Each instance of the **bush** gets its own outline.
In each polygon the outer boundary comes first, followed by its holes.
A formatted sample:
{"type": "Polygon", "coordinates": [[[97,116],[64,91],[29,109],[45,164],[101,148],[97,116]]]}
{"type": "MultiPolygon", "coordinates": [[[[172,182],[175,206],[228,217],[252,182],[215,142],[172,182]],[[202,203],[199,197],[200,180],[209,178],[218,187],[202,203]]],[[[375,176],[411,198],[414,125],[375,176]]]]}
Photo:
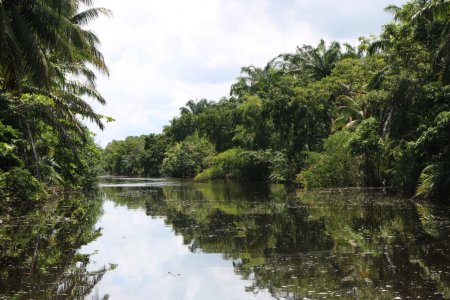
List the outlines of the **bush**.
{"type": "Polygon", "coordinates": [[[307,188],[320,187],[334,187],[357,186],[361,185],[363,180],[363,176],[360,171],[361,158],[352,154],[347,144],[354,138],[354,133],[343,130],[329,136],[324,142],[324,151],[321,153],[313,152],[309,152],[306,161],[308,168],[300,172],[297,176],[296,181],[307,188]]]}
{"type": "Polygon", "coordinates": [[[2,197],[2,207],[10,206],[21,210],[34,208],[48,196],[43,186],[28,170],[20,168],[13,168],[8,172],[1,174],[0,194],[2,197]]]}
{"type": "Polygon", "coordinates": [[[267,180],[269,175],[270,160],[271,156],[271,151],[247,151],[240,148],[232,148],[208,159],[208,169],[207,169],[195,177],[195,180],[201,181],[219,178],[226,179],[255,180],[267,180]]]}

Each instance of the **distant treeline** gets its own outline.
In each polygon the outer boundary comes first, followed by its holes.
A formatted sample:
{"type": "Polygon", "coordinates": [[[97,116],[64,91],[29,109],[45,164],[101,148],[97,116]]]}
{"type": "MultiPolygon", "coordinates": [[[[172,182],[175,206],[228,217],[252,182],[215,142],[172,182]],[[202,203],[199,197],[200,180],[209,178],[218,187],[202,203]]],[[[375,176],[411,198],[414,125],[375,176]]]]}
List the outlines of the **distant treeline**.
{"type": "Polygon", "coordinates": [[[450,189],[450,2],[415,0],[400,7],[390,6],[385,9],[394,15],[394,21],[384,26],[378,38],[360,38],[357,46],[333,42],[327,45],[323,40],[316,46],[299,46],[295,52],[277,56],[264,67],[243,67],[241,75],[231,87],[230,96],[214,102],[205,99],[187,102],[180,110],[180,115],[172,119],[161,134],[153,134],[111,142],[103,152],[103,167],[105,172],[113,174],[152,176],[195,177],[198,181],[218,178],[231,178],[241,180],[262,180],[278,182],[296,182],[306,187],[381,186],[401,187],[406,193],[439,199],[449,199],[450,189]]]}

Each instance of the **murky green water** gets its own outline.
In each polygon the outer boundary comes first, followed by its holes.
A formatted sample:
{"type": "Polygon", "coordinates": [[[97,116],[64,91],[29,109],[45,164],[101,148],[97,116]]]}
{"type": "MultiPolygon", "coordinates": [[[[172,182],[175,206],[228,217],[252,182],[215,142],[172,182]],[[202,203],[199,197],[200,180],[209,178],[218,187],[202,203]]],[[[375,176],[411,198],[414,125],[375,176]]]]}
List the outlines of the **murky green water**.
{"type": "Polygon", "coordinates": [[[194,183],[187,181],[103,178],[99,199],[76,197],[49,206],[46,211],[34,212],[28,215],[3,217],[0,227],[1,250],[0,269],[0,298],[37,299],[59,298],[65,299],[259,299],[450,299],[450,208],[413,202],[381,190],[356,190],[320,191],[305,193],[280,185],[224,183],[194,183]]]}

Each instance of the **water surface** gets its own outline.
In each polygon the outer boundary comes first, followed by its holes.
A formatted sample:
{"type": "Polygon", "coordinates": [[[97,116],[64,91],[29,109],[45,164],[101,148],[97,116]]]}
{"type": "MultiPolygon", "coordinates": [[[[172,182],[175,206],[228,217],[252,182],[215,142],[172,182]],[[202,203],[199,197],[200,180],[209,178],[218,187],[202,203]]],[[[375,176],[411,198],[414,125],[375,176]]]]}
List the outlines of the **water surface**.
{"type": "MultiPolygon", "coordinates": [[[[450,299],[450,208],[403,199],[391,191],[350,189],[304,192],[283,185],[243,184],[228,182],[196,183],[185,181],[156,179],[102,178],[98,203],[103,207],[84,227],[77,223],[67,227],[68,232],[88,237],[76,244],[72,234],[69,254],[65,261],[60,255],[53,259],[53,265],[34,258],[34,264],[41,264],[45,271],[34,280],[35,275],[30,275],[30,258],[16,261],[23,266],[9,267],[2,262],[0,293],[5,298],[23,293],[39,298],[61,297],[79,299],[274,299],[450,299]],[[78,288],[70,289],[68,281],[78,288]]],[[[29,247],[28,255],[33,256],[35,247],[29,247]]],[[[59,249],[68,243],[54,242],[59,249]]]]}

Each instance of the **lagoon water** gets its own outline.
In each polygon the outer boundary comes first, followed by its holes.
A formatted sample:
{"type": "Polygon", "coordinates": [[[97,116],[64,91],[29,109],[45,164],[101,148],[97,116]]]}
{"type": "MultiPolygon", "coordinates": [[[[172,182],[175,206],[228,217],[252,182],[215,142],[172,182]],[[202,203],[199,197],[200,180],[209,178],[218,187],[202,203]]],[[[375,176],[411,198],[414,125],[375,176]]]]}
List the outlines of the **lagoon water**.
{"type": "MultiPolygon", "coordinates": [[[[221,181],[206,183],[196,183],[186,180],[147,179],[108,177],[101,180],[97,211],[92,208],[83,210],[89,225],[74,222],[65,235],[58,236],[63,222],[54,222],[51,230],[41,231],[38,247],[34,241],[24,255],[33,256],[6,265],[3,253],[0,276],[0,298],[41,299],[322,299],[450,299],[450,208],[405,199],[390,191],[350,189],[303,192],[294,188],[273,184],[243,184],[221,181]],[[55,242],[42,245],[44,239],[55,242]],[[39,255],[40,251],[56,254],[39,255]]],[[[17,232],[25,233],[11,225],[10,231],[2,231],[3,235],[17,232]]],[[[1,252],[13,256],[4,245],[1,252]]],[[[80,210],[71,209],[72,216],[80,210]]],[[[16,221],[17,227],[24,224],[16,221]]]]}

